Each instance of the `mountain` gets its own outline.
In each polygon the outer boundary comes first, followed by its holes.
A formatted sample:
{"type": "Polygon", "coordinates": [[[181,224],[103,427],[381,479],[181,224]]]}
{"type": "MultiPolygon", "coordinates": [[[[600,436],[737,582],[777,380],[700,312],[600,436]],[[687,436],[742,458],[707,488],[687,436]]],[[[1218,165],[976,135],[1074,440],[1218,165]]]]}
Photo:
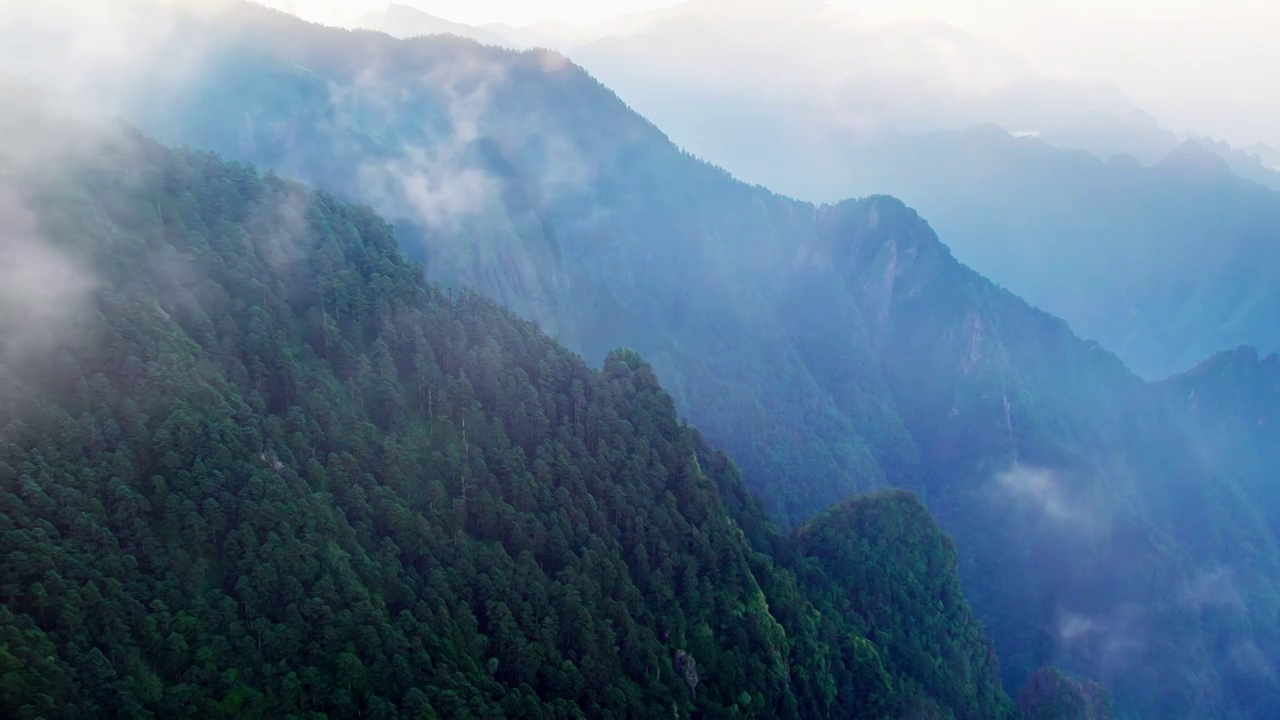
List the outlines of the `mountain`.
{"type": "Polygon", "coordinates": [[[812,201],[829,201],[852,194],[839,178],[804,172],[804,163],[823,165],[828,144],[803,142],[807,132],[838,139],[841,145],[875,143],[884,137],[963,130],[975,125],[994,124],[1019,134],[1033,134],[1064,150],[1086,150],[1103,160],[1130,154],[1151,165],[1189,138],[1211,146],[1243,177],[1280,190],[1280,175],[1259,156],[1273,157],[1264,146],[1240,148],[1192,133],[1172,131],[1113,86],[1056,80],[1039,73],[1028,60],[996,43],[935,20],[887,22],[876,18],[875,9],[853,9],[816,0],[799,3],[759,0],[744,4],[707,0],[692,1],[546,37],[547,46],[561,51],[617,91],[641,113],[668,131],[678,144],[745,179],[812,201]],[[806,152],[802,159],[788,157],[796,148],[806,152]]]}
{"type": "Polygon", "coordinates": [[[965,672],[976,672],[979,677],[997,672],[990,662],[993,655],[978,625],[971,618],[953,569],[957,560],[952,542],[932,523],[927,510],[910,494],[899,491],[851,500],[818,517],[799,531],[798,541],[821,583],[839,588],[841,601],[855,608],[856,615],[868,622],[864,630],[882,650],[888,666],[911,678],[910,684],[923,683],[939,706],[922,706],[913,710],[920,716],[938,716],[949,706],[960,717],[988,717],[1003,701],[998,688],[988,686],[986,695],[975,695],[965,672]],[[911,618],[916,624],[907,625],[889,609],[896,604],[927,609],[927,613],[911,618]],[[950,634],[933,635],[929,628],[948,627],[950,634]],[[896,602],[885,605],[884,590],[889,588],[896,602]],[[948,658],[948,663],[938,664],[934,658],[948,658]]]}
{"type": "MultiPolygon", "coordinates": [[[[131,117],[166,141],[217,150],[371,203],[395,223],[410,255],[424,262],[434,279],[479,288],[589,357],[601,357],[618,346],[638,347],[657,369],[694,425],[714,428],[713,437],[759,478],[772,477],[784,491],[769,498],[790,525],[854,493],[888,485],[886,462],[905,484],[917,463],[906,430],[892,409],[888,389],[862,344],[842,349],[842,357],[866,367],[863,377],[802,364],[794,343],[822,343],[822,331],[791,322],[783,302],[803,311],[805,288],[791,283],[778,259],[794,252],[789,229],[816,229],[814,208],[731,182],[728,176],[683,154],[602,86],[559,57],[540,51],[513,54],[445,36],[418,43],[392,43],[373,33],[333,31],[330,36],[277,13],[251,12],[252,25],[224,24],[226,46],[211,52],[204,73],[171,90],[148,89],[144,95],[164,94],[164,103],[140,97],[131,117]],[[366,72],[350,94],[334,85],[373,53],[381,53],[382,73],[366,72]],[[422,92],[383,94],[401,83],[400,71],[414,74],[422,92]],[[733,361],[732,343],[750,337],[752,350],[733,361]],[[832,395],[827,382],[869,401],[832,395]],[[757,273],[770,273],[769,286],[752,285],[757,273]],[[776,372],[793,376],[790,384],[770,383],[776,372]],[[709,236],[735,238],[735,244],[708,242],[709,236]]],[[[199,25],[203,37],[218,38],[217,25],[199,25]]]]}
{"type": "Polygon", "coordinates": [[[552,20],[546,20],[518,26],[505,23],[490,23],[480,26],[484,30],[498,34],[516,47],[529,48],[537,47],[552,49],[571,45],[578,42],[583,29],[560,21],[552,20]]]}
{"type": "MultiPolygon", "coordinates": [[[[741,464],[743,481],[785,526],[798,528],[862,491],[894,487],[915,490],[953,541],[962,584],[999,654],[1005,687],[1018,687],[1045,664],[1110,686],[1120,713],[1161,718],[1258,718],[1274,716],[1280,694],[1266,661],[1279,650],[1280,551],[1262,492],[1271,468],[1197,451],[1199,423],[1164,385],[1145,382],[1108,351],[957,261],[930,226],[903,202],[882,195],[815,207],[743,183],[680,150],[608,89],[562,57],[548,52],[515,53],[442,36],[400,42],[380,34],[319,28],[279,14],[242,7],[219,14],[176,14],[172,38],[154,44],[160,58],[200,37],[200,60],[177,84],[152,63],[117,103],[125,115],[170,142],[214,149],[372,205],[391,220],[406,251],[446,287],[479,289],[589,357],[603,358],[620,345],[637,349],[670,391],[676,410],[741,464]],[[1232,587],[1245,602],[1220,602],[1232,587]]],[[[876,650],[883,671],[909,675],[938,704],[959,697],[917,660],[916,646],[950,648],[950,640],[918,636],[898,644],[896,635],[876,650]]],[[[779,560],[800,577],[838,579],[848,568],[841,542],[823,540],[803,560],[779,560]]],[[[926,544],[865,577],[916,578],[947,556],[929,537],[904,533],[926,544]]],[[[876,616],[875,595],[853,599],[826,588],[831,603],[876,616]]],[[[839,527],[868,527],[856,508],[834,516],[839,527]]],[[[914,614],[928,632],[949,613],[914,614]]],[[[733,508],[748,504],[736,490],[720,489],[733,508]]],[[[26,49],[56,54],[56,36],[26,49]]],[[[853,646],[849,662],[870,661],[870,654],[853,646]]],[[[915,515],[897,503],[887,504],[896,518],[915,515]]],[[[734,513],[744,529],[765,522],[734,513]]],[[[932,577],[924,588],[954,596],[932,577]]]]}
{"type": "Polygon", "coordinates": [[[1183,139],[1126,102],[1093,100],[1039,78],[1024,60],[941,23],[870,24],[818,1],[794,8],[763,0],[740,13],[708,0],[632,15],[590,29],[591,40],[546,42],[563,48],[686,148],[736,174],[796,197],[826,201],[881,192],[902,198],[932,220],[960,259],[1114,351],[1147,378],[1163,378],[1189,368],[1213,352],[1245,343],[1270,351],[1280,349],[1271,319],[1278,309],[1274,254],[1265,240],[1276,226],[1277,197],[1260,192],[1254,182],[1280,193],[1280,174],[1263,164],[1262,155],[1206,138],[1183,139]],[[1185,184],[1193,160],[1206,165],[1198,190],[1185,184]],[[1130,154],[1152,170],[1143,174],[1128,165],[1130,154]],[[997,126],[1028,131],[1008,134],[997,126]]]}
{"type": "Polygon", "coordinates": [[[961,259],[1036,305],[1066,318],[1077,331],[1112,349],[1146,377],[1164,377],[1191,367],[1207,355],[1246,342],[1269,352],[1280,348],[1273,319],[1280,310],[1280,253],[1272,240],[1280,223],[1280,193],[1238,177],[1221,156],[1197,140],[1183,142],[1150,168],[1121,157],[1105,163],[1085,153],[1062,151],[1032,137],[1016,137],[990,125],[960,133],[936,133],[853,151],[846,156],[852,186],[897,194],[925,213],[961,259]]]}
{"type": "Polygon", "coordinates": [[[790,545],[744,495],[736,469],[678,419],[649,366],[634,351],[616,350],[597,371],[525,322],[470,292],[453,294],[429,284],[401,253],[390,228],[371,211],[214,156],[166,149],[129,130],[107,133],[70,125],[7,91],[0,117],[0,205],[6,217],[5,267],[39,268],[44,295],[8,286],[1,296],[0,529],[4,536],[0,617],[0,708],[7,717],[340,716],[409,717],[898,717],[924,706],[941,718],[1014,718],[991,648],[959,593],[954,557],[924,509],[908,498],[859,501],[860,522],[827,529],[832,543],[877,545],[843,558],[881,569],[862,576],[857,592],[883,595],[927,570],[930,586],[887,605],[842,601],[854,588],[806,569],[828,559],[805,548],[778,553],[801,577],[769,554],[790,545]],[[891,547],[871,535],[878,522],[904,533],[891,547]],[[884,633],[892,626],[912,629],[910,645],[884,633]],[[902,552],[929,564],[897,566],[902,552]],[[922,659],[919,646],[946,650],[922,659]]]}
{"type": "Polygon", "coordinates": [[[1265,186],[1273,190],[1280,191],[1280,170],[1275,162],[1275,151],[1262,143],[1244,149],[1236,148],[1223,141],[1207,137],[1191,137],[1191,138],[1226,161],[1234,173],[1243,178],[1265,186]]]}
{"type": "Polygon", "coordinates": [[[1055,147],[1068,150],[1084,150],[1106,161],[1121,155],[1132,156],[1145,165],[1156,165],[1186,141],[1193,141],[1211,151],[1227,162],[1233,172],[1243,178],[1265,185],[1274,190],[1280,190],[1280,172],[1268,164],[1269,155],[1266,146],[1261,144],[1246,148],[1236,148],[1225,142],[1195,135],[1182,136],[1161,126],[1156,118],[1142,111],[1134,111],[1124,116],[1100,114],[1078,116],[1070,122],[1057,124],[1037,131],[1035,136],[1055,147]]]}
{"type": "Polygon", "coordinates": [[[384,10],[367,13],[352,21],[355,26],[386,33],[395,37],[404,38],[419,36],[448,34],[470,39],[486,45],[505,47],[516,47],[513,43],[501,33],[493,32],[487,29],[454,22],[430,15],[416,8],[390,2],[384,10]]]}
{"type": "Polygon", "coordinates": [[[1134,157],[1144,165],[1153,165],[1173,151],[1183,141],[1175,132],[1161,126],[1157,118],[1139,110],[1135,110],[1123,116],[1103,113],[1077,114],[1071,120],[1036,130],[1036,137],[1055,147],[1070,150],[1083,150],[1105,161],[1123,155],[1134,157]]]}
{"type": "Polygon", "coordinates": [[[1012,53],[941,23],[878,24],[816,1],[796,9],[766,0],[737,15],[715,2],[693,2],[631,18],[589,42],[562,44],[564,51],[692,154],[786,195],[822,202],[883,192],[902,198],[930,219],[960,259],[1114,351],[1146,378],[1162,378],[1187,369],[1211,353],[1243,343],[1280,351],[1271,320],[1277,308],[1271,250],[1260,239],[1274,234],[1273,200],[1224,174],[1203,194],[1172,180],[1166,160],[1190,141],[1223,159],[1235,175],[1280,193],[1280,175],[1254,154],[1208,138],[1181,137],[1112,92],[1054,84],[1012,53]],[[1128,154],[1152,169],[1144,174],[1127,170],[1128,154]],[[1039,137],[1042,143],[1014,141],[1020,135],[1039,137]],[[1073,150],[1094,154],[1094,163],[1073,150]]]}
{"type": "Polygon", "coordinates": [[[1273,527],[1280,532],[1280,490],[1272,481],[1275,467],[1280,467],[1280,354],[1260,355],[1255,348],[1245,346],[1233,351],[1217,354],[1189,372],[1161,384],[1168,398],[1168,412],[1190,414],[1197,449],[1211,465],[1249,467],[1258,483],[1249,490],[1259,501],[1273,527]]]}

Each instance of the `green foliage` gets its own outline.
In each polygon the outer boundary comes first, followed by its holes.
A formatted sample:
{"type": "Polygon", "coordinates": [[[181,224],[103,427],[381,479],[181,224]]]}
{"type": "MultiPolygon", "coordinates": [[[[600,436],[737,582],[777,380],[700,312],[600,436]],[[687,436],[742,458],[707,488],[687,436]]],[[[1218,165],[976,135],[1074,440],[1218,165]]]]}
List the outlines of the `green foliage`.
{"type": "Polygon", "coordinates": [[[833,604],[844,614],[859,619],[857,627],[867,638],[853,638],[848,651],[858,667],[883,666],[890,670],[858,674],[881,682],[892,676],[897,687],[859,688],[859,692],[870,697],[926,697],[937,706],[949,709],[942,715],[965,720],[1014,718],[1013,708],[1002,692],[994,650],[971,613],[959,585],[954,548],[916,498],[908,493],[895,491],[852,500],[822,515],[798,531],[798,540],[807,558],[813,559],[803,576],[812,588],[834,588],[833,604]]]}
{"type": "MultiPolygon", "coordinates": [[[[801,584],[786,564],[798,560],[745,491],[734,466],[681,423],[651,368],[633,351],[615,351],[597,372],[526,322],[469,291],[455,294],[428,284],[401,253],[389,226],[370,211],[207,154],[169,151],[129,132],[92,141],[37,114],[24,118],[12,102],[5,112],[7,135],[61,150],[30,164],[29,145],[3,147],[4,196],[37,218],[29,243],[94,276],[80,291],[57,296],[67,311],[36,340],[10,333],[0,349],[0,553],[0,711],[11,717],[698,717],[883,717],[919,699],[838,598],[845,589],[810,576],[801,584]]],[[[25,320],[7,303],[2,320],[12,328],[25,320]]]]}
{"type": "Polygon", "coordinates": [[[1114,714],[1110,696],[1104,688],[1094,683],[1081,682],[1065,676],[1055,668],[1043,668],[1032,675],[1018,697],[1018,706],[1025,720],[1113,720],[1114,714]]]}

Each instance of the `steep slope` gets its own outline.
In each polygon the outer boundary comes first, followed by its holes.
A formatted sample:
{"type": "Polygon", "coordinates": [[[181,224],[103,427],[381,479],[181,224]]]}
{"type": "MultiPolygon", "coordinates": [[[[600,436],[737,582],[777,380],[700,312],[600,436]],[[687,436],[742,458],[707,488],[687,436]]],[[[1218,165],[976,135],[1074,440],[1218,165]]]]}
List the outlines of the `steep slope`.
{"type": "Polygon", "coordinates": [[[1061,151],[1033,138],[1016,138],[996,127],[902,139],[846,155],[850,192],[891,192],[923,212],[962,260],[1036,305],[1067,319],[1077,331],[1115,351],[1144,376],[1162,378],[1189,368],[1211,353],[1244,343],[1272,352],[1280,348],[1274,319],[1280,311],[1280,296],[1276,292],[1280,255],[1274,240],[1280,225],[1280,193],[1237,177],[1220,156],[1196,141],[1185,142],[1152,168],[1119,158],[1106,163],[1086,154],[1061,151]]]}
{"type": "MultiPolygon", "coordinates": [[[[389,227],[369,211],[212,156],[166,150],[128,131],[108,136],[65,127],[6,92],[0,120],[0,196],[7,221],[2,250],[56,294],[34,299],[7,289],[1,298],[0,530],[3,534],[0,712],[11,717],[333,716],[710,717],[894,717],[932,697],[895,667],[884,667],[865,620],[837,603],[849,587],[807,577],[803,586],[769,554],[783,542],[744,494],[734,467],[677,420],[671,400],[635,352],[615,351],[596,372],[527,323],[466,291],[455,298],[428,284],[400,253],[389,227]],[[28,317],[42,302],[55,302],[56,316],[28,317]]],[[[976,697],[990,717],[1011,717],[1012,703],[1000,693],[989,640],[972,636],[975,671],[945,679],[958,695],[937,698],[940,717],[966,717],[976,697]]],[[[915,626],[923,597],[890,619],[915,626]]],[[[926,514],[919,517],[921,535],[938,533],[926,514]]]]}
{"type": "Polygon", "coordinates": [[[958,263],[920,216],[892,198],[876,197],[818,208],[746,186],[683,153],[581,70],[549,53],[510,53],[444,37],[398,42],[381,35],[321,29],[276,14],[244,9],[227,15],[178,18],[174,25],[203,39],[204,61],[186,83],[139,85],[130,114],[170,139],[208,147],[309,179],[377,206],[394,220],[406,248],[435,280],[478,288],[594,358],[621,344],[637,348],[672,391],[676,407],[742,463],[744,479],[786,525],[798,525],[859,490],[892,485],[917,489],[955,541],[961,574],[976,613],[992,634],[1010,688],[1047,663],[1112,685],[1122,710],[1165,718],[1269,717],[1278,687],[1254,661],[1276,650],[1277,543],[1255,491],[1268,468],[1210,460],[1194,452],[1195,424],[1107,352],[958,263]],[[1196,600],[1222,567],[1231,567],[1246,603],[1211,605],[1196,600]]]}
{"type": "Polygon", "coordinates": [[[920,447],[930,508],[958,541],[969,594],[995,639],[1006,667],[1023,668],[1047,660],[1109,683],[1122,707],[1159,717],[1265,717],[1277,700],[1276,688],[1257,659],[1280,648],[1274,594],[1280,574],[1275,533],[1266,520],[1274,502],[1264,491],[1276,467],[1272,461],[1244,462],[1272,445],[1265,438],[1239,437],[1239,444],[1260,443],[1253,456],[1201,453],[1202,425],[1166,401],[1164,388],[1143,384],[1108,353],[1073,336],[1064,322],[1038,311],[953,261],[924,223],[895,201],[880,198],[876,203],[842,203],[831,220],[837,263],[871,323],[871,337],[881,354],[902,415],[920,447]],[[1171,677],[1196,677],[1193,683],[1170,681],[1171,677]]]}
{"type": "Polygon", "coordinates": [[[1280,467],[1280,355],[1261,356],[1254,348],[1245,346],[1234,351],[1217,354],[1187,373],[1170,379],[1161,384],[1169,414],[1189,415],[1190,434],[1196,439],[1195,449],[1211,466],[1248,468],[1255,483],[1250,487],[1251,494],[1259,499],[1274,528],[1280,533],[1280,489],[1274,482],[1276,468],[1280,467]]]}

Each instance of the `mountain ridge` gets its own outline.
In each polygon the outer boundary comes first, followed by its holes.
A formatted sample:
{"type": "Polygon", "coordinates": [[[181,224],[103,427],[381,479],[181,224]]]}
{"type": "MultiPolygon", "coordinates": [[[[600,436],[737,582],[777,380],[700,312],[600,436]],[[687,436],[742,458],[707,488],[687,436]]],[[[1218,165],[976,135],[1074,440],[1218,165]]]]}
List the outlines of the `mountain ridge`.
{"type": "Polygon", "coordinates": [[[455,22],[429,14],[414,7],[392,2],[384,10],[367,13],[352,21],[354,25],[398,37],[405,38],[421,35],[432,35],[449,34],[473,40],[482,44],[503,47],[514,47],[512,41],[502,34],[481,27],[455,22]]]}

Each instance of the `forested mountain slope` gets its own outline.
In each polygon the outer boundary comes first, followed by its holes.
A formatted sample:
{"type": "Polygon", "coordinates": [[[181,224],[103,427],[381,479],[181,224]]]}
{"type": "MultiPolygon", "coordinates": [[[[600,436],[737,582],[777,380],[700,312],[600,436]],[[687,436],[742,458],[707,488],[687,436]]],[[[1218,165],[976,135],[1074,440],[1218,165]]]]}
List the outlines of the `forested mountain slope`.
{"type": "Polygon", "coordinates": [[[988,687],[986,696],[974,694],[975,681],[998,671],[991,661],[994,656],[977,623],[970,616],[960,585],[952,570],[957,560],[952,543],[933,523],[926,509],[911,495],[900,490],[854,499],[830,510],[800,530],[797,537],[807,559],[805,576],[810,587],[830,587],[833,594],[827,598],[831,605],[866,621],[861,630],[879,646],[887,664],[914,689],[925,689],[942,704],[919,709],[927,715],[941,712],[940,707],[956,707],[962,716],[983,717],[1002,702],[998,688],[988,687]],[[908,624],[893,608],[899,606],[926,609],[908,624]]]}
{"type": "MultiPolygon", "coordinates": [[[[681,410],[759,478],[770,477],[789,492],[769,497],[792,523],[855,492],[888,484],[887,462],[901,484],[915,472],[912,448],[872,359],[857,360],[866,372],[846,379],[873,401],[850,404],[830,396],[794,349],[795,317],[783,304],[806,289],[789,285],[794,233],[817,227],[812,207],[735,183],[721,171],[683,154],[613,94],[558,56],[537,52],[516,54],[446,36],[398,43],[376,33],[323,30],[271,12],[249,12],[210,29],[194,24],[212,46],[201,72],[173,92],[146,91],[134,117],[165,139],[218,150],[372,203],[397,225],[409,254],[425,262],[429,276],[453,286],[472,286],[532,320],[588,357],[600,357],[616,346],[638,347],[669,384],[681,410]]],[[[845,343],[845,352],[857,356],[865,345],[845,343]]]]}
{"type": "Polygon", "coordinates": [[[1009,688],[1046,663],[1113,686],[1120,711],[1158,718],[1262,718],[1280,707],[1280,689],[1265,659],[1276,654],[1280,555],[1262,492],[1275,466],[1197,452],[1199,423],[1161,386],[1149,386],[1106,351],[957,262],[922,218],[895,199],[881,196],[816,208],[745,185],[681,152],[605,88],[557,55],[503,51],[445,37],[398,41],[380,34],[318,28],[275,13],[243,8],[224,14],[175,16],[164,50],[195,42],[202,58],[175,84],[162,73],[142,77],[122,109],[161,136],[260,163],[376,206],[396,223],[401,240],[431,278],[492,296],[586,355],[600,359],[616,346],[636,347],[671,391],[675,407],[743,466],[743,479],[786,525],[798,525],[861,490],[892,486],[916,489],[954,541],[965,589],[993,638],[1009,688]],[[1225,583],[1247,602],[1218,602],[1225,583]]]}
{"type": "MultiPolygon", "coordinates": [[[[403,257],[389,227],[369,210],[205,154],[167,150],[129,131],[105,135],[65,126],[9,91],[0,118],[0,194],[6,219],[3,252],[39,272],[45,295],[2,294],[0,356],[0,531],[3,535],[0,711],[8,717],[653,717],[898,717],[924,707],[936,718],[1013,718],[990,648],[960,596],[934,592],[874,609],[843,603],[850,586],[783,568],[774,555],[801,569],[815,561],[792,551],[743,492],[734,466],[681,423],[649,367],[632,351],[613,352],[597,372],[525,322],[470,292],[446,294],[403,257]],[[945,671],[925,676],[870,630],[890,624],[914,628],[926,645],[961,649],[961,656],[932,656],[945,671]],[[920,624],[938,601],[951,608],[945,624],[920,624]]],[[[935,548],[906,541],[858,555],[878,568],[935,548]]],[[[939,532],[921,510],[902,520],[924,539],[939,532]]],[[[889,573],[856,586],[860,592],[886,592],[902,578],[889,573]]],[[[930,568],[956,588],[954,556],[930,568]]],[[[853,544],[867,530],[850,525],[835,534],[853,544]]]]}

